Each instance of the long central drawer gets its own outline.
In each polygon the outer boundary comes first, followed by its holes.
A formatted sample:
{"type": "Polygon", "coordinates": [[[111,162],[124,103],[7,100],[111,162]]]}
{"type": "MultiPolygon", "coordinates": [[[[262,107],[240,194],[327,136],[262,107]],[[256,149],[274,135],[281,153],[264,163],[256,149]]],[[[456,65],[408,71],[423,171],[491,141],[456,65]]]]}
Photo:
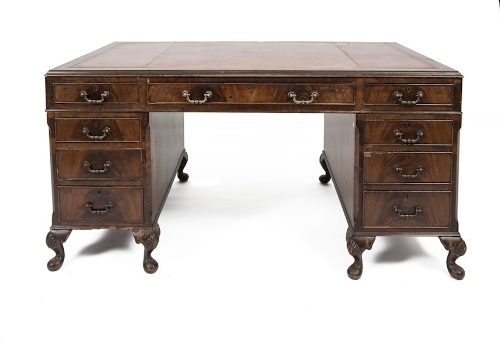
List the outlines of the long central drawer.
{"type": "Polygon", "coordinates": [[[217,84],[203,83],[148,83],[148,104],[188,104],[190,100],[199,102],[196,104],[209,104],[232,103],[243,104],[247,103],[274,104],[319,104],[332,105],[336,104],[351,105],[355,104],[355,88],[353,83],[343,84],[255,84],[229,83],[217,84]]]}

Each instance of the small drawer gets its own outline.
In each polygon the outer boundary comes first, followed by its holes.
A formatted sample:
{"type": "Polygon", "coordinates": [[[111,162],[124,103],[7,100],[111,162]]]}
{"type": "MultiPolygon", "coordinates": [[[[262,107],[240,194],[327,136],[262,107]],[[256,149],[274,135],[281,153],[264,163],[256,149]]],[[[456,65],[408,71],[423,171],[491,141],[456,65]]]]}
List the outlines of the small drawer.
{"type": "Polygon", "coordinates": [[[364,152],[364,159],[363,179],[365,184],[380,183],[451,183],[452,173],[452,153],[420,153],[414,152],[410,153],[380,152],[364,152]]]}
{"type": "Polygon", "coordinates": [[[143,189],[140,187],[59,187],[59,203],[60,221],[67,222],[104,223],[112,222],[114,223],[139,222],[143,220],[143,189]]]}
{"type": "Polygon", "coordinates": [[[139,102],[138,83],[67,83],[53,83],[54,93],[54,104],[87,104],[90,106],[105,106],[113,104],[136,104],[139,102]]]}
{"type": "Polygon", "coordinates": [[[169,103],[178,104],[219,104],[223,103],[248,104],[271,104],[306,105],[354,105],[355,92],[354,84],[313,84],[309,85],[301,84],[290,85],[286,84],[240,84],[236,83],[212,84],[187,84],[165,83],[148,83],[148,104],[157,104],[169,103]]]}
{"type": "Polygon", "coordinates": [[[450,228],[450,216],[451,192],[446,191],[440,192],[435,191],[423,192],[392,192],[366,191],[363,193],[364,215],[364,228],[390,229],[407,228],[411,229],[432,228],[450,228]]]}
{"type": "Polygon", "coordinates": [[[111,119],[105,118],[59,118],[55,120],[55,133],[56,141],[60,142],[69,141],[73,142],[77,141],[88,142],[137,142],[141,140],[140,131],[140,119],[136,118],[116,118],[111,119]]]}
{"type": "Polygon", "coordinates": [[[409,107],[426,107],[439,105],[440,106],[447,106],[451,107],[453,103],[453,84],[369,84],[364,87],[364,105],[400,106],[409,107]]]}
{"type": "Polygon", "coordinates": [[[422,121],[402,120],[400,121],[366,121],[364,127],[364,140],[365,144],[384,145],[422,145],[426,144],[445,145],[453,145],[453,121],[444,120],[442,121],[422,121]]]}
{"type": "Polygon", "coordinates": [[[124,149],[120,150],[57,150],[57,170],[59,179],[73,180],[90,179],[120,179],[124,180],[137,179],[141,179],[141,149],[124,149]]]}

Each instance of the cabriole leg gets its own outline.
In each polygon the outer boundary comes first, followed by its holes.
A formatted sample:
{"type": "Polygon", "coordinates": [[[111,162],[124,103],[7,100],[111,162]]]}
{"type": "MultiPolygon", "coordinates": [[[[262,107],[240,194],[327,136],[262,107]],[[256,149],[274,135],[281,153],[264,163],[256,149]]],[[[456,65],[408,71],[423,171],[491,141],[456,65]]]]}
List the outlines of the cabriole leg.
{"type": "Polygon", "coordinates": [[[463,268],[458,265],[455,261],[466,253],[466,245],[461,237],[439,237],[439,238],[445,249],[449,251],[446,262],[447,266],[449,272],[452,277],[458,280],[462,280],[465,276],[465,272],[463,268]]]}
{"type": "Polygon", "coordinates": [[[346,235],[347,247],[349,254],[354,257],[354,262],[347,270],[347,274],[351,279],[356,280],[360,278],[362,274],[363,270],[363,266],[362,255],[365,250],[370,250],[372,247],[376,237],[356,237],[352,235],[352,230],[349,228],[346,235]]]}
{"type": "Polygon", "coordinates": [[[65,253],[63,245],[68,238],[71,233],[71,230],[50,230],[46,238],[46,242],[47,246],[55,252],[56,256],[49,260],[47,264],[48,270],[52,271],[56,271],[60,269],[64,261],[65,257],[65,253]]]}
{"type": "Polygon", "coordinates": [[[324,150],[320,156],[319,161],[321,165],[325,172],[325,175],[322,175],[319,177],[319,181],[324,184],[326,184],[331,180],[331,176],[328,169],[326,161],[326,157],[324,152],[324,150]]]}
{"type": "Polygon", "coordinates": [[[184,151],[183,154],[182,160],[179,167],[177,174],[178,177],[180,181],[184,182],[188,180],[189,179],[189,175],[188,174],[183,172],[184,169],[188,161],[188,156],[186,151],[184,151]]]}
{"type": "Polygon", "coordinates": [[[151,230],[134,230],[133,233],[134,238],[137,244],[144,244],[144,254],[143,265],[144,271],[151,274],[156,272],[158,268],[158,262],[153,258],[151,256],[152,251],[156,248],[159,242],[160,229],[157,223],[151,230]]]}

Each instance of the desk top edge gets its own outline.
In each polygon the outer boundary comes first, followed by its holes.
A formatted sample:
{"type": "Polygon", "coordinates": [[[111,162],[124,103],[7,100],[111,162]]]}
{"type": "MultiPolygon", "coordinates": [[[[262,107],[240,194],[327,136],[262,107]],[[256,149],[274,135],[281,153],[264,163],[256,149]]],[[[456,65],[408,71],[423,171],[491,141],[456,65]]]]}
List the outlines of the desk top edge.
{"type": "Polygon", "coordinates": [[[194,42],[115,42],[50,70],[46,74],[46,76],[82,75],[111,76],[127,75],[136,76],[144,75],[233,77],[238,76],[273,77],[308,76],[323,77],[389,76],[393,75],[461,77],[459,72],[397,43],[376,42],[194,42]]]}

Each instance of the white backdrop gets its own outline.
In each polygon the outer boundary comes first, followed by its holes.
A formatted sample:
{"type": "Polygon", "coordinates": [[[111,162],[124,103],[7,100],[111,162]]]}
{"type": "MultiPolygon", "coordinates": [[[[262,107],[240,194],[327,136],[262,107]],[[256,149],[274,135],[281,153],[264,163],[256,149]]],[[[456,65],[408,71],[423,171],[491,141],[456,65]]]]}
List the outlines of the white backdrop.
{"type": "Polygon", "coordinates": [[[496,341],[500,285],[496,269],[498,260],[497,145],[500,112],[498,104],[500,10],[497,0],[341,1],[206,1],[112,1],[97,2],[41,1],[10,1],[2,6],[0,25],[2,45],[2,165],[0,277],[0,343],[129,343],[141,341],[155,343],[341,343],[376,342],[396,343],[496,341]],[[461,132],[459,210],[460,231],[469,251],[457,262],[467,270],[463,282],[452,279],[445,268],[446,253],[437,238],[377,238],[372,250],[365,252],[363,278],[352,282],[345,273],[352,260],[345,247],[346,224],[333,185],[322,186],[317,179],[322,172],[317,160],[323,147],[322,114],[186,114],[186,146],[190,160],[185,170],[191,177],[186,184],[175,183],[159,221],[162,231],[159,247],[152,253],[161,266],[154,276],[142,270],[142,245],[136,245],[130,232],[97,231],[73,232],[66,243],[66,260],[60,271],[51,274],[45,267],[53,252],[44,243],[52,219],[48,133],[45,114],[44,73],[50,69],[114,41],[269,41],[288,40],[315,41],[395,41],[460,71],[465,76],[463,92],[463,126],[461,132]]]}

